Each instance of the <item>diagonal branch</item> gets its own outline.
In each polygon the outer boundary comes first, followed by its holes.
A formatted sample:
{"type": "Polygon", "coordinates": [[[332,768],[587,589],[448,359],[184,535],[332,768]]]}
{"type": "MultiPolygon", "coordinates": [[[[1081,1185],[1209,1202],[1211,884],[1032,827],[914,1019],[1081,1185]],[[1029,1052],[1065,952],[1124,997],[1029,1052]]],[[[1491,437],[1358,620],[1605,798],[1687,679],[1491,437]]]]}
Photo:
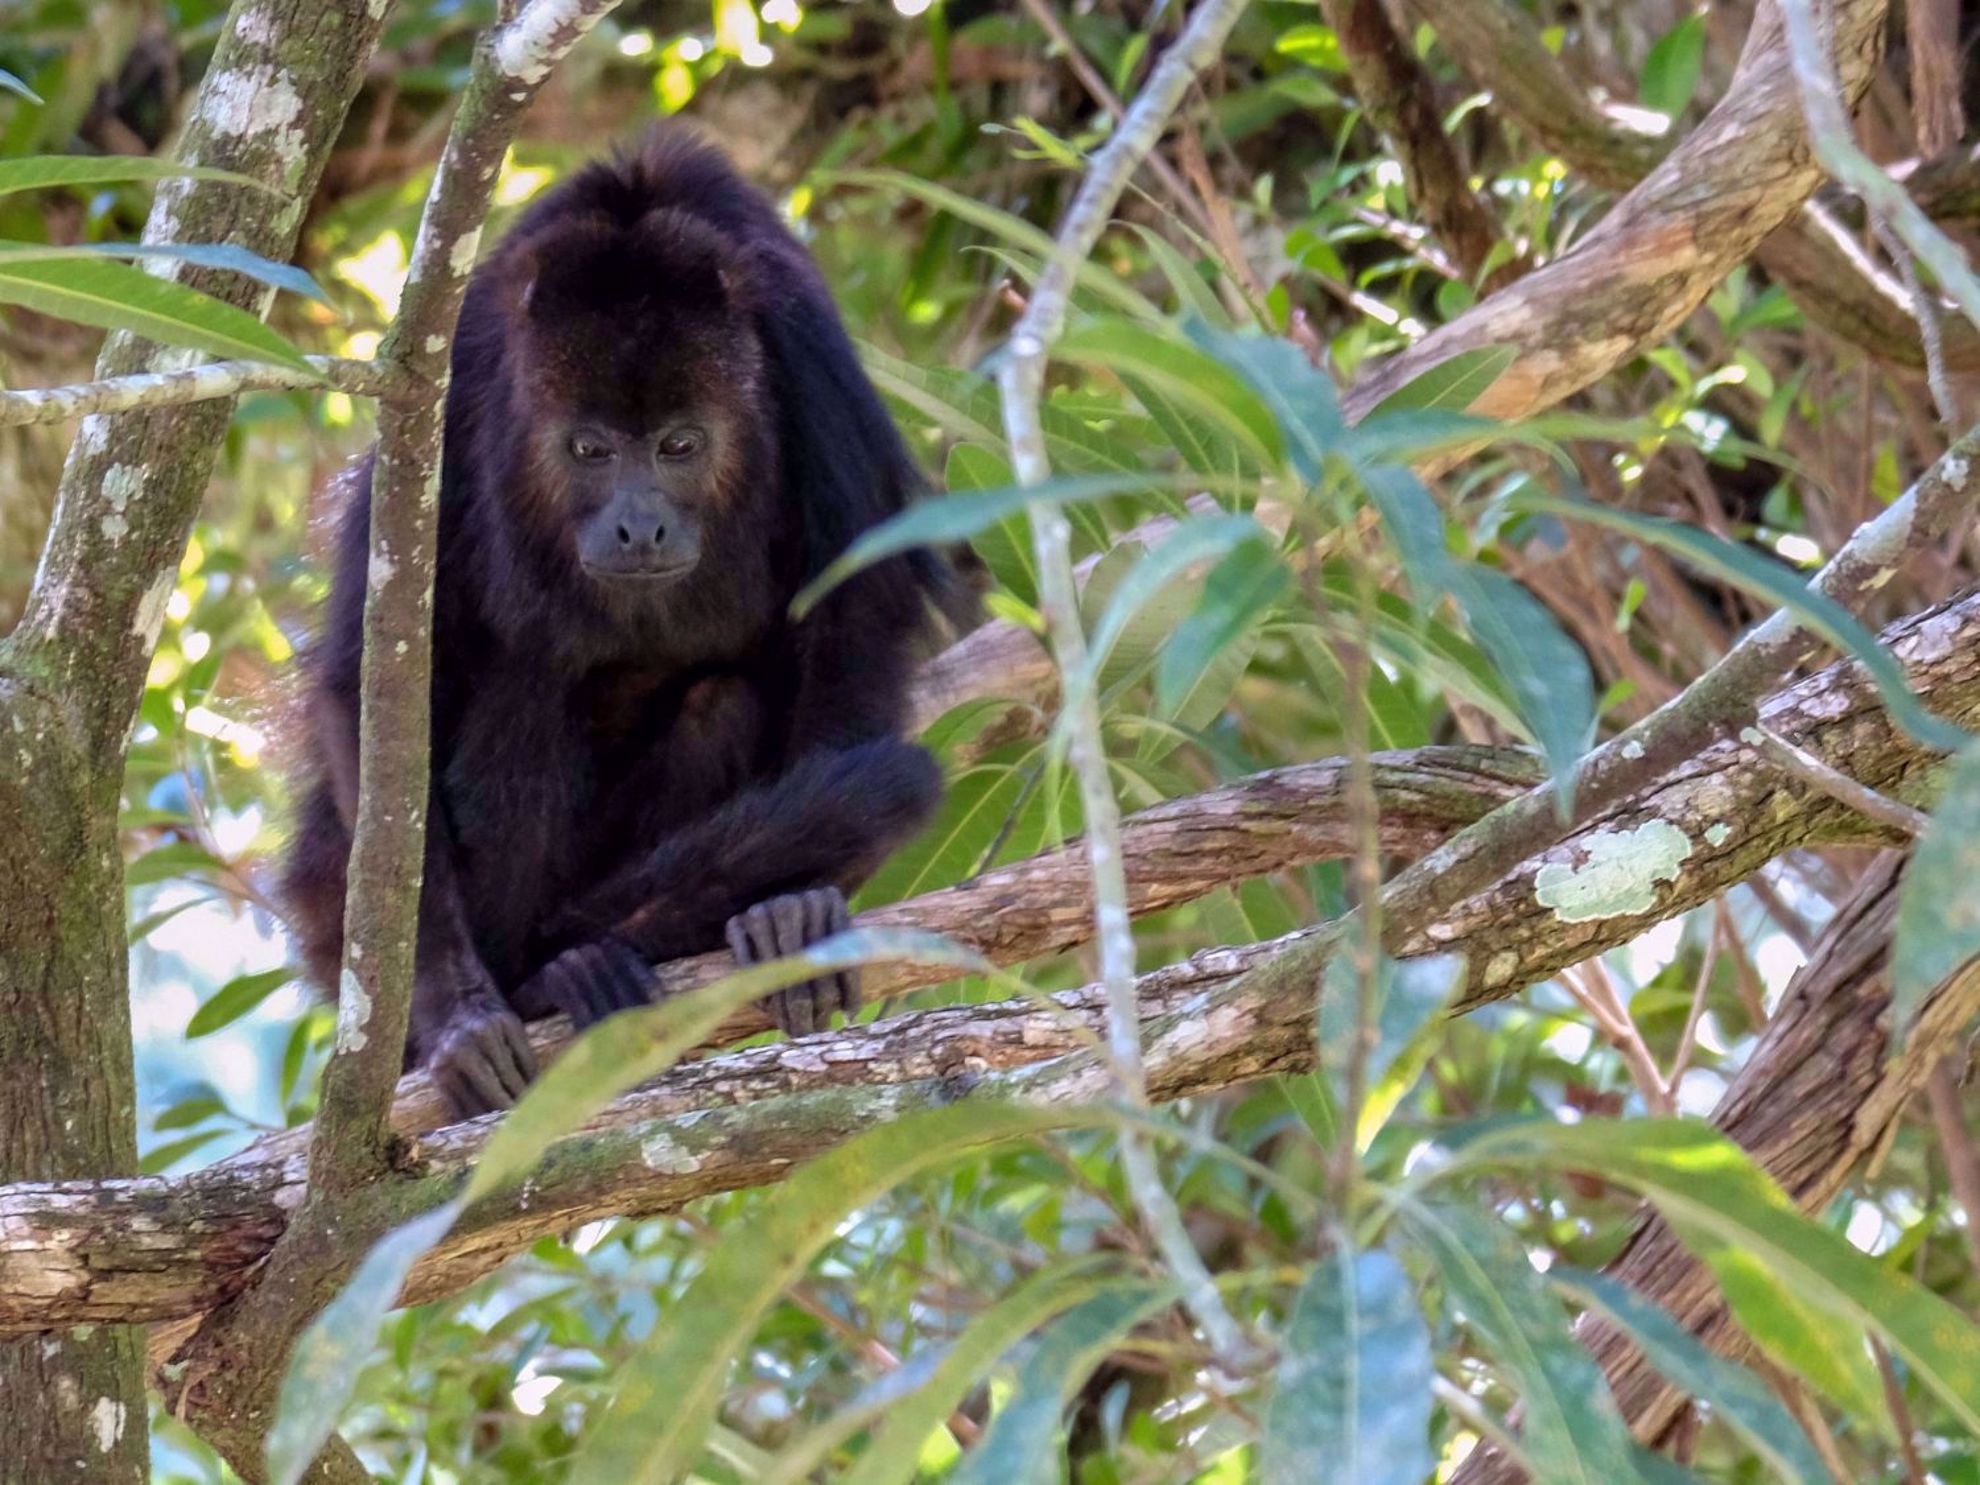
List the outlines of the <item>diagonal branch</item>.
{"type": "MultiPolygon", "coordinates": [[[[1412,10],[1435,29],[1444,48],[1476,83],[1492,92],[1495,107],[1531,137],[1598,185],[1625,190],[1642,181],[1673,146],[1665,131],[1645,128],[1643,112],[1604,109],[1542,39],[1538,28],[1522,10],[1501,0],[1407,0],[1412,10]]],[[[1784,286],[1812,322],[1880,358],[1921,369],[1925,364],[1920,328],[1905,286],[1871,259],[1833,218],[1810,202],[1753,250],[1761,266],[1784,286]]],[[[1956,371],[1980,368],[1980,331],[1960,321],[1945,326],[1945,358],[1956,371]]]]}
{"type": "MultiPolygon", "coordinates": [[[[1057,1012],[1027,1001],[919,1012],[819,1036],[732,1052],[685,1065],[615,1103],[586,1131],[558,1144],[531,1180],[474,1208],[411,1278],[408,1303],[450,1293],[534,1240],[606,1214],[647,1215],[717,1191],[771,1183],[830,1144],[914,1109],[966,1097],[1074,1099],[1105,1095],[1106,1068],[1090,1054],[1105,998],[1094,986],[1056,997],[1057,1012]]],[[[1410,935],[1405,954],[1463,952],[1471,968],[1460,1011],[1504,997],[1719,895],[1783,852],[1814,843],[1872,840],[1861,817],[1822,794],[1799,789],[1739,741],[1727,739],[1673,769],[1638,796],[1410,935]],[[1668,847],[1627,879],[1583,870],[1621,837],[1668,847]]],[[[0,1187],[0,1334],[106,1320],[181,1322],[235,1294],[283,1229],[305,1179],[298,1134],[292,1131],[188,1176],[0,1187]]],[[[1137,981],[1150,1098],[1171,1100],[1314,1064],[1311,977],[1289,986],[1253,971],[1330,935],[1322,928],[1264,944],[1209,950],[1137,981]]],[[[1922,799],[1928,791],[1934,761],[1895,730],[1858,668],[1842,662],[1775,696],[1761,711],[1767,728],[1886,793],[1922,799]]],[[[1980,716],[1980,595],[1970,595],[1898,624],[1886,637],[1937,710],[1958,717],[1980,716]]],[[[452,1195],[494,1124],[485,1118],[423,1137],[407,1176],[353,1191],[343,1210],[355,1229],[401,1220],[452,1195]]]]}

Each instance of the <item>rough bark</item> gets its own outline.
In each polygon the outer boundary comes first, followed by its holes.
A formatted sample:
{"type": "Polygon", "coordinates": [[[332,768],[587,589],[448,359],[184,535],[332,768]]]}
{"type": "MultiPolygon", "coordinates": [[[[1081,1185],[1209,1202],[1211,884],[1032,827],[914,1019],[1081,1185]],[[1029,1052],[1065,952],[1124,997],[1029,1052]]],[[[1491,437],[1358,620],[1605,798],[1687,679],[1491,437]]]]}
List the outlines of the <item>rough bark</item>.
{"type": "MultiPolygon", "coordinates": [[[[413,1275],[408,1299],[430,1299],[460,1286],[535,1239],[609,1213],[647,1215],[712,1192],[771,1182],[840,1139],[911,1110],[964,1097],[1088,1099],[1105,1093],[1106,1074],[1089,1055],[1103,1000],[1092,987],[1054,998],[1072,1021],[1028,1001],[930,1011],[686,1064],[603,1111],[588,1131],[560,1143],[528,1182],[473,1209],[413,1275]]],[[[1505,995],[1640,934],[1646,926],[1712,899],[1783,851],[1816,842],[1886,838],[1828,798],[1787,780],[1736,740],[1691,759],[1652,788],[1413,936],[1408,953],[1464,952],[1471,968],[1460,1011],[1505,995]],[[1595,892],[1580,871],[1615,835],[1645,829],[1686,842],[1661,873],[1646,869],[1595,892]]],[[[0,1335],[101,1319],[174,1321],[220,1303],[247,1282],[302,1195],[303,1158],[293,1131],[188,1177],[28,1184],[0,1190],[0,1335]]],[[[1312,977],[1287,985],[1257,972],[1296,945],[1327,938],[1324,928],[1263,944],[1214,949],[1140,979],[1149,1094],[1167,1101],[1314,1064],[1312,977]]],[[[1860,779],[1906,797],[1926,798],[1934,761],[1895,732],[1857,668],[1839,663],[1779,695],[1762,710],[1767,727],[1860,779]]],[[[1980,716],[1980,594],[1902,623],[1890,636],[1917,684],[1947,716],[1980,716]]],[[[456,1188],[494,1122],[479,1119],[422,1138],[414,1174],[352,1194],[346,1212],[355,1227],[383,1223],[428,1208],[456,1188]]]]}
{"type": "Polygon", "coordinates": [[[1358,100],[1403,167],[1408,198],[1466,279],[1496,291],[1517,276],[1521,268],[1506,256],[1487,274],[1487,265],[1504,236],[1502,225],[1488,203],[1474,189],[1443,124],[1432,78],[1390,20],[1381,0],[1322,0],[1323,10],[1343,49],[1358,100]]]}
{"type": "MultiPolygon", "coordinates": [[[[1620,191],[1636,187],[1673,148],[1670,135],[1645,129],[1641,116],[1602,108],[1560,58],[1547,49],[1534,22],[1520,10],[1499,0],[1407,0],[1412,11],[1432,25],[1446,50],[1476,83],[1492,90],[1495,107],[1535,140],[1594,183],[1620,191]]],[[[1761,266],[1786,289],[1809,319],[1826,331],[1885,360],[1919,369],[1925,365],[1923,342],[1909,296],[1901,282],[1874,262],[1839,223],[1811,203],[1791,215],[1752,250],[1761,266]]],[[[1944,327],[1945,363],[1954,370],[1980,369],[1980,328],[1950,320],[1944,327]]]]}
{"type": "MultiPolygon", "coordinates": [[[[353,1213],[352,1198],[389,1178],[399,1154],[388,1116],[403,1056],[410,1007],[429,784],[431,630],[444,414],[453,333],[502,160],[525,110],[554,65],[616,0],[536,0],[483,38],[429,191],[400,308],[381,354],[392,373],[392,393],[381,402],[379,443],[372,475],[360,725],[360,770],[334,1049],[326,1070],[301,1207],[253,1283],[206,1318],[165,1370],[167,1400],[249,1482],[266,1478],[265,1440],[296,1335],[338,1291],[385,1225],[382,1211],[368,1224],[353,1213]]],[[[347,1447],[333,1437],[303,1477],[320,1485],[364,1480],[367,1474],[347,1447]]]]}
{"type": "MultiPolygon", "coordinates": [[[[0,655],[0,731],[13,749],[0,795],[6,898],[0,909],[0,1171],[10,1180],[114,1175],[135,1166],[134,1102],[123,927],[126,909],[114,822],[127,736],[182,552],[231,406],[220,402],[165,413],[86,418],[63,475],[49,539],[26,614],[0,655]]],[[[180,146],[181,160],[241,172],[279,190],[280,198],[233,184],[176,180],[160,186],[145,240],[231,241],[280,260],[290,255],[301,214],[375,42],[383,8],[360,0],[262,0],[231,15],[180,146]]],[[[141,1482],[148,1472],[140,1336],[124,1326],[85,1327],[0,1347],[0,1479],[141,1482]]],[[[187,358],[128,336],[112,336],[98,366],[102,377],[178,370],[187,358]]],[[[266,290],[228,274],[178,270],[189,281],[249,308],[265,304],[266,290]]]]}

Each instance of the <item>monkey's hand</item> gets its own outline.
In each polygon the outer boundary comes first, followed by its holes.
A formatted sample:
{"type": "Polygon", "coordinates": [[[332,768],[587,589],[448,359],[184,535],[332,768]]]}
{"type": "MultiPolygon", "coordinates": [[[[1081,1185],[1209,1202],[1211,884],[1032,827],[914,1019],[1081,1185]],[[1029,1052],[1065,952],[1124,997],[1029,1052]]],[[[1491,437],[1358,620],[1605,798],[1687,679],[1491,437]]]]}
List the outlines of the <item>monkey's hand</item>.
{"type": "MultiPolygon", "coordinates": [[[[836,886],[773,897],[728,919],[727,937],[737,964],[746,966],[793,954],[849,928],[850,920],[845,896],[836,886]]],[[[768,999],[777,1026],[794,1038],[826,1029],[834,1009],[851,1015],[860,1004],[857,970],[850,968],[780,990],[768,999]]]]}
{"type": "Polygon", "coordinates": [[[525,1006],[541,1005],[560,1009],[580,1031],[616,1012],[652,1003],[654,982],[652,967],[638,950],[619,939],[607,936],[574,946],[550,961],[518,992],[517,1001],[525,1006]]]}
{"type": "Polygon", "coordinates": [[[465,1119],[512,1106],[537,1073],[537,1062],[519,1017],[507,1005],[480,995],[458,1001],[433,1040],[425,1064],[455,1117],[465,1119]]]}

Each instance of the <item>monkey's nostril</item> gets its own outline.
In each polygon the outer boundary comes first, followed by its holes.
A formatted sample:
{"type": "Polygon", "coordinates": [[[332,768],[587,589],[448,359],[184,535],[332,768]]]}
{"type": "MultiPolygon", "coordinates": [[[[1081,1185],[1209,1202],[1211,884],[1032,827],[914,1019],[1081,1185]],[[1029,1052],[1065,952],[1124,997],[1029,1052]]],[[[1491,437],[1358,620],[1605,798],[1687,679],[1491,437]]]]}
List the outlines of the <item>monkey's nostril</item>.
{"type": "Polygon", "coordinates": [[[666,527],[656,525],[653,532],[652,545],[657,548],[663,544],[666,534],[666,527]]]}

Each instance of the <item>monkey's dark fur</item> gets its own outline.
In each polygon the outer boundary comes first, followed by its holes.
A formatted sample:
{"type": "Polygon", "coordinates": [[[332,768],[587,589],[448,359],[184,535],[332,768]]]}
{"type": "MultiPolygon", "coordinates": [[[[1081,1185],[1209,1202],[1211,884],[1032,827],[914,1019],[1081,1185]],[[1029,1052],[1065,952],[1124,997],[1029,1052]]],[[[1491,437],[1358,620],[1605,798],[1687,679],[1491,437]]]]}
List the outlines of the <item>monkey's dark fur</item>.
{"type": "MultiPolygon", "coordinates": [[[[935,554],[919,551],[866,569],[796,624],[787,608],[804,581],[914,494],[918,475],[843,329],[820,273],[771,208],[712,148],[666,128],[628,155],[590,166],[537,202],[472,278],[460,321],[447,410],[435,613],[433,779],[408,1062],[429,1066],[458,1113],[507,1106],[535,1072],[520,1022],[563,1010],[580,1025],[648,998],[652,963],[727,945],[745,962],[799,949],[845,923],[844,898],[929,817],[941,789],[933,759],[898,737],[932,599],[949,606],[955,577],[935,554]]],[[[285,870],[286,893],[308,970],[323,987],[336,984],[352,818],[370,482],[367,460],[342,521],[326,630],[311,663],[308,754],[316,770],[285,870]]],[[[783,991],[772,1006],[786,1030],[800,1035],[856,1001],[849,975],[783,991]]]]}

